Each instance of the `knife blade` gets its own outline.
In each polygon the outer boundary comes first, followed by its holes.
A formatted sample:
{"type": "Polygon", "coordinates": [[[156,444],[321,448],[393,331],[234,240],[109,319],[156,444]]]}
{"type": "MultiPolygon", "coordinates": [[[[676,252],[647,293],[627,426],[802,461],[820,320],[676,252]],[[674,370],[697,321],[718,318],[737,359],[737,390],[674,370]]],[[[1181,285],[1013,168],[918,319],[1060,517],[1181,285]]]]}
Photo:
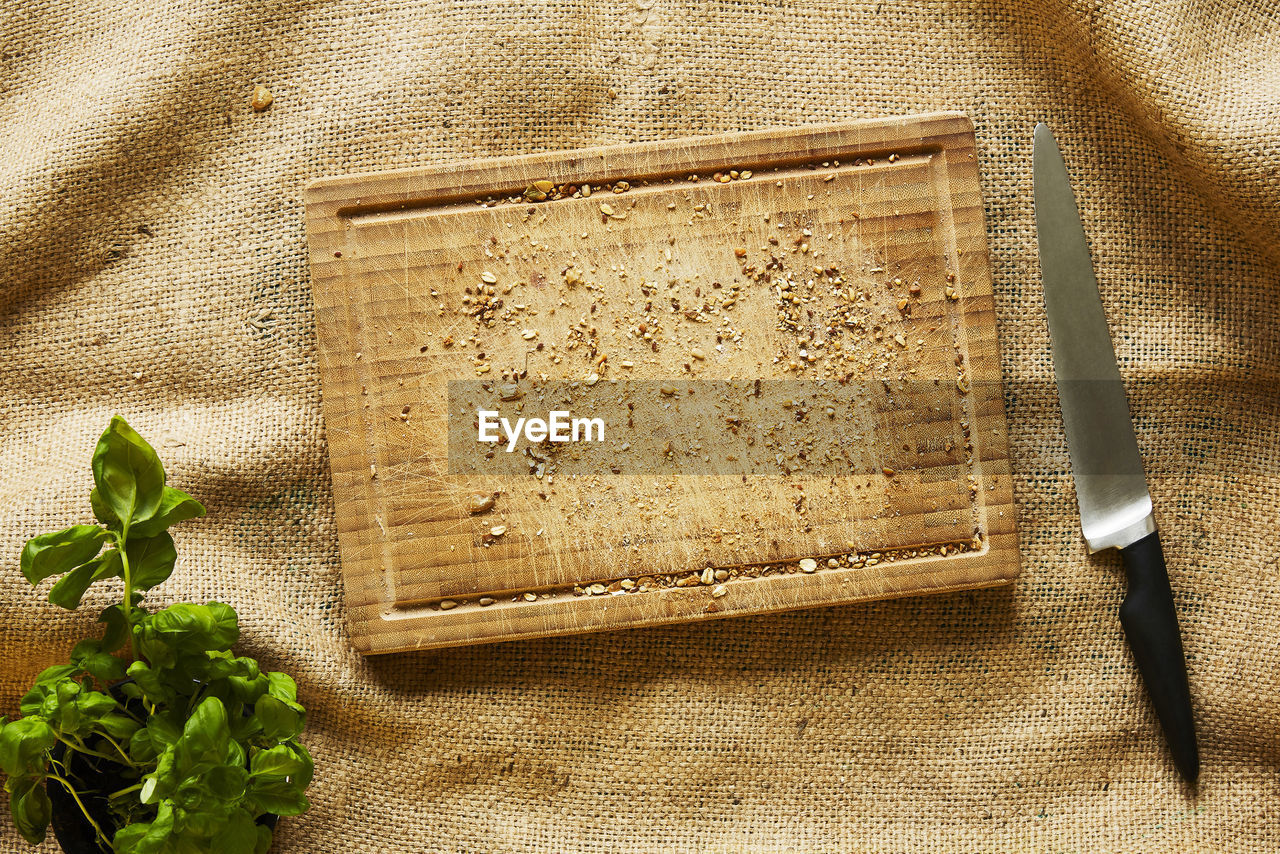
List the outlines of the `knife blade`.
{"type": "Polygon", "coordinates": [[[1091,553],[1112,547],[1120,549],[1128,579],[1128,591],[1120,608],[1120,619],[1178,770],[1187,781],[1195,782],[1199,772],[1199,760],[1181,635],[1142,461],[1096,281],[1087,241],[1063,158],[1050,130],[1043,122],[1035,127],[1033,153],[1034,205],[1046,309],[1050,330],[1052,354],[1084,537],[1091,553]]]}

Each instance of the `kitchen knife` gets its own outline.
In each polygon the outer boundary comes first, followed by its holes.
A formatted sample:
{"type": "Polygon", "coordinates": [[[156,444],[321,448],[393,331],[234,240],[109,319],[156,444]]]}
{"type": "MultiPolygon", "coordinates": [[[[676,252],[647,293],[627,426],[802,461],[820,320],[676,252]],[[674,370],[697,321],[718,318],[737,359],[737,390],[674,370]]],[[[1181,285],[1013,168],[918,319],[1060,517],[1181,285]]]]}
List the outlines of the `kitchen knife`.
{"type": "Polygon", "coordinates": [[[1091,553],[1114,546],[1120,550],[1128,578],[1128,591],[1120,608],[1120,619],[1179,772],[1191,783],[1198,777],[1199,762],[1184,656],[1175,608],[1142,464],[1083,229],[1061,152],[1047,126],[1039,123],[1034,132],[1033,168],[1035,213],[1046,308],[1051,336],[1053,361],[1085,540],[1091,553]]]}

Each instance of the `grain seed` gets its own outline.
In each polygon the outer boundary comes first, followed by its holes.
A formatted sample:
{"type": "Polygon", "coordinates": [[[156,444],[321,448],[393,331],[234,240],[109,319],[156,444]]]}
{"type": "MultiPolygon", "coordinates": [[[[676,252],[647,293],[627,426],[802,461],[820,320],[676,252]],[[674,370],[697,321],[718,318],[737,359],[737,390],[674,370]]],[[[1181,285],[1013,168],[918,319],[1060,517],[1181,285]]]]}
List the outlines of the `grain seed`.
{"type": "Polygon", "coordinates": [[[477,515],[489,511],[494,507],[496,499],[494,495],[477,493],[470,496],[468,510],[473,515],[477,515]]]}
{"type": "Polygon", "coordinates": [[[489,606],[495,603],[495,599],[491,597],[482,597],[478,600],[478,604],[485,607],[489,606]]]}
{"type": "Polygon", "coordinates": [[[265,86],[257,85],[252,92],[251,103],[252,109],[256,112],[262,112],[268,109],[272,104],[274,99],[272,93],[265,86]]]}
{"type": "Polygon", "coordinates": [[[715,587],[712,591],[713,598],[723,598],[727,593],[727,589],[725,585],[721,584],[715,587]]]}
{"type": "Polygon", "coordinates": [[[443,611],[452,609],[456,607],[458,603],[453,600],[445,599],[447,600],[442,600],[439,604],[440,609],[443,611]]]}
{"type": "Polygon", "coordinates": [[[494,537],[500,537],[504,535],[507,531],[507,527],[502,525],[498,525],[491,528],[489,533],[494,537]]]}
{"type": "Polygon", "coordinates": [[[799,560],[799,566],[803,573],[814,573],[817,569],[817,565],[816,560],[809,558],[799,560]]]}

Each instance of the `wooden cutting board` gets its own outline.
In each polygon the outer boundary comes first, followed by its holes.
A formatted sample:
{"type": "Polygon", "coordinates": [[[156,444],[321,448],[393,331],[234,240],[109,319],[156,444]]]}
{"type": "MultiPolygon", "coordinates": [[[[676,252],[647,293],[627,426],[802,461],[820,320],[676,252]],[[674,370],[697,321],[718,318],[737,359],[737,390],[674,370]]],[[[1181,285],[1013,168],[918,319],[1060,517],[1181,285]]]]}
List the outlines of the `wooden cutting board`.
{"type": "Polygon", "coordinates": [[[316,181],[305,191],[322,388],[347,599],[355,644],[369,654],[667,623],[997,585],[1017,576],[1018,555],[991,286],[972,124],[960,114],[930,115],[531,155],[316,181]],[[481,410],[516,421],[562,412],[583,420],[580,442],[550,442],[536,432],[496,443],[480,442],[481,410]]]}

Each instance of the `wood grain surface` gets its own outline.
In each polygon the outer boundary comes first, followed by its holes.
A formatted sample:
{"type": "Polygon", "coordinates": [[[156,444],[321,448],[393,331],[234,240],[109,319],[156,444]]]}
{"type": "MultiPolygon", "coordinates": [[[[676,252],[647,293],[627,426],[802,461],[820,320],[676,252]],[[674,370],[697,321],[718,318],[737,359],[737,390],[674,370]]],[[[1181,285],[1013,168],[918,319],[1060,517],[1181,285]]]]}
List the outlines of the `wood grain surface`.
{"type": "Polygon", "coordinates": [[[658,624],[997,585],[1017,576],[1018,554],[990,277],[972,125],[963,115],[930,115],[541,154],[317,181],[305,191],[323,398],[349,615],[355,642],[367,654],[658,624]],[[520,418],[557,409],[598,416],[606,426],[602,443],[520,443],[514,452],[477,441],[476,411],[482,407],[520,418]]]}

